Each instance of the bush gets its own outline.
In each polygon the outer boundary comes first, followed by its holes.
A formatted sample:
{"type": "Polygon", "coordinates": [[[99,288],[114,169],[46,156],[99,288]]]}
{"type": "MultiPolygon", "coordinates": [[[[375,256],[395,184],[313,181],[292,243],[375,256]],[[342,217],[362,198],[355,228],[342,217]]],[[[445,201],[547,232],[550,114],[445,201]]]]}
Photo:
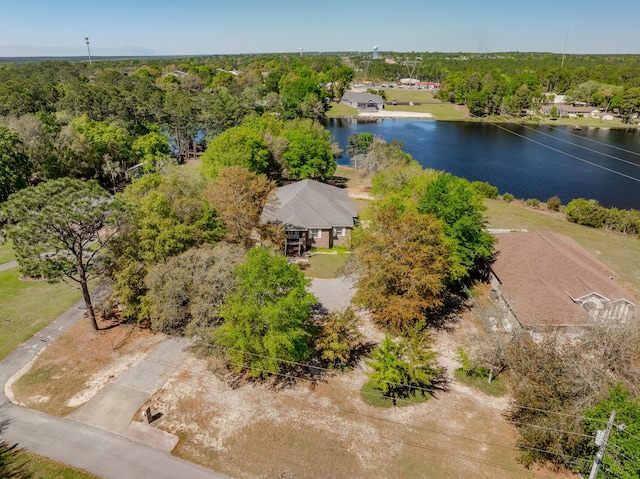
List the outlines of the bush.
{"type": "Polygon", "coordinates": [[[568,221],[582,225],[598,228],[604,225],[606,209],[599,205],[598,201],[594,200],[587,200],[583,198],[579,198],[571,201],[566,208],[566,216],[568,221]]]}
{"type": "Polygon", "coordinates": [[[560,208],[562,204],[560,199],[558,196],[554,196],[550,198],[546,202],[548,209],[555,211],[558,211],[560,208]]]}
{"type": "Polygon", "coordinates": [[[502,195],[502,200],[508,203],[511,203],[515,198],[512,194],[508,193],[506,193],[502,195]]]}
{"type": "Polygon", "coordinates": [[[497,197],[499,192],[497,187],[494,186],[487,182],[475,181],[471,183],[472,188],[480,195],[485,198],[493,199],[497,197]]]}
{"type": "Polygon", "coordinates": [[[526,201],[526,205],[530,207],[537,208],[539,207],[540,203],[541,202],[537,199],[533,198],[534,199],[527,199],[526,201]]]}

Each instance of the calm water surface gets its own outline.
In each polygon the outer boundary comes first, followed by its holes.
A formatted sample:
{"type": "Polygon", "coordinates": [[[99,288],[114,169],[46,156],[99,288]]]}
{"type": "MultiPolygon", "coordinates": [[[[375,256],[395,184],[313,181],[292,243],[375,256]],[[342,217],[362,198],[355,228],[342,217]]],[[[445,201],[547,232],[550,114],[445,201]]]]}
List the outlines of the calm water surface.
{"type": "MultiPolygon", "coordinates": [[[[423,120],[395,120],[389,119],[365,122],[351,119],[328,119],[326,125],[345,151],[348,137],[355,132],[370,132],[388,141],[396,139],[404,142],[406,151],[425,167],[443,170],[470,180],[486,181],[498,187],[501,193],[511,193],[517,198],[536,198],[544,202],[553,195],[558,195],[564,204],[578,197],[597,199],[603,206],[640,209],[640,132],[589,128],[577,131],[569,127],[514,125],[494,125],[486,123],[442,122],[423,120]]],[[[337,163],[349,165],[350,159],[345,155],[337,163]]]]}

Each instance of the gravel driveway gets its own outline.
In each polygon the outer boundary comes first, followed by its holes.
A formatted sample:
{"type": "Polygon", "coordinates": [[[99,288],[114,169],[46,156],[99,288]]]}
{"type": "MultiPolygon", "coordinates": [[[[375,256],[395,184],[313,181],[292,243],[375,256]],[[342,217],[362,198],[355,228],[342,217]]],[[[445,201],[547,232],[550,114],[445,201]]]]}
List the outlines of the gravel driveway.
{"type": "Polygon", "coordinates": [[[329,311],[338,310],[342,310],[349,306],[352,298],[355,293],[355,289],[351,281],[344,277],[332,279],[313,279],[309,289],[318,299],[320,304],[329,311]]]}

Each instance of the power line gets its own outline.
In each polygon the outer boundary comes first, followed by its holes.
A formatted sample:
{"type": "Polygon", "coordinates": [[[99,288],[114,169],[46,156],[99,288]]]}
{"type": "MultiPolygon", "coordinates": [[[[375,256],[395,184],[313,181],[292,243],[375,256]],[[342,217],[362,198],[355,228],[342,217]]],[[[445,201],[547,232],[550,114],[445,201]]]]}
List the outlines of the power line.
{"type": "MultiPolygon", "coordinates": [[[[215,345],[207,345],[216,349],[229,352],[241,353],[246,356],[252,356],[267,359],[273,359],[279,362],[306,369],[322,371],[328,375],[336,372],[334,370],[319,366],[254,353],[246,352],[227,347],[215,345]]],[[[594,436],[572,431],[568,431],[556,428],[507,419],[504,421],[521,426],[529,426],[561,433],[571,435],[575,435],[589,438],[594,436]]],[[[267,373],[273,376],[281,377],[286,379],[310,381],[309,377],[279,372],[275,372],[257,367],[244,365],[243,368],[248,370],[267,373]]],[[[402,383],[389,383],[398,386],[402,386],[433,395],[435,393],[442,390],[435,388],[420,387],[402,383]]],[[[143,357],[149,363],[173,367],[177,370],[182,371],[188,371],[178,364],[162,360],[154,360],[143,357]]],[[[597,421],[601,420],[576,415],[572,415],[549,410],[516,405],[519,408],[564,415],[569,416],[597,421]]],[[[371,392],[361,392],[362,394],[374,397],[390,399],[395,399],[393,397],[371,392]]],[[[400,398],[395,398],[396,402],[412,404],[411,400],[400,398]]],[[[233,361],[221,359],[225,364],[231,365],[233,361]]],[[[133,325],[132,328],[145,331],[146,329],[133,325]]],[[[484,417],[490,419],[494,418],[486,415],[478,414],[479,417],[484,417]]],[[[340,387],[326,384],[329,387],[341,389],[340,387]]],[[[96,349],[110,350],[104,347],[100,347],[96,349]]],[[[78,341],[82,343],[88,343],[91,341],[78,341]]],[[[64,345],[63,347],[73,348],[64,345]]],[[[201,372],[199,375],[204,376],[201,372]]]]}
{"type": "Polygon", "coordinates": [[[515,404],[514,406],[520,409],[533,410],[533,411],[549,413],[564,416],[578,418],[590,421],[605,423],[606,425],[607,421],[606,419],[591,418],[581,415],[570,414],[561,412],[543,409],[531,407],[515,404]]]}
{"type": "MultiPolygon", "coordinates": [[[[504,419],[504,421],[515,425],[524,426],[528,426],[570,435],[575,435],[585,437],[593,437],[588,435],[560,429],[512,420],[504,419]]],[[[244,366],[243,368],[253,371],[260,372],[265,372],[275,376],[287,379],[309,381],[311,380],[307,377],[300,376],[279,372],[274,372],[261,368],[253,366],[244,366]]],[[[172,367],[179,371],[184,371],[204,377],[207,375],[200,373],[195,373],[182,367],[178,364],[163,360],[155,360],[143,357],[140,362],[145,361],[149,363],[172,367]]],[[[292,364],[311,369],[318,369],[330,373],[335,372],[329,369],[297,362],[250,353],[242,353],[248,355],[254,355],[260,357],[274,359],[280,362],[292,364]]],[[[389,399],[393,399],[392,397],[379,393],[361,391],[361,395],[389,399]]],[[[396,402],[409,404],[413,404],[412,400],[401,398],[395,398],[396,402]]],[[[429,388],[423,388],[413,387],[413,389],[420,390],[427,392],[435,392],[437,389],[429,388]]],[[[431,430],[430,432],[438,433],[460,438],[465,439],[463,436],[457,436],[447,433],[431,430]]],[[[220,346],[213,346],[219,349],[238,352],[240,351],[227,348],[220,346]]],[[[496,418],[478,413],[477,417],[483,417],[493,420],[496,418]]],[[[340,386],[325,384],[325,386],[336,389],[342,389],[340,386]]],[[[143,370],[153,371],[139,364],[135,366],[143,370]]],[[[222,359],[223,363],[230,365],[232,361],[222,359]]],[[[394,422],[395,424],[413,427],[404,423],[394,422]]],[[[69,349],[76,349],[70,346],[64,345],[62,346],[69,349]]],[[[546,452],[550,454],[557,454],[550,451],[546,452]]],[[[483,440],[482,443],[492,445],[483,440]]],[[[97,349],[109,350],[103,347],[97,349]]],[[[499,447],[507,447],[494,444],[492,444],[499,447]]],[[[143,328],[138,328],[134,326],[134,328],[144,330],[143,328]]],[[[410,385],[400,384],[407,387],[410,385]]]]}
{"type": "Polygon", "coordinates": [[[552,125],[548,125],[548,127],[556,131],[579,138],[586,141],[593,142],[597,144],[605,146],[609,148],[618,150],[627,153],[634,155],[640,156],[640,152],[629,150],[597,140],[587,137],[573,133],[565,129],[560,129],[559,127],[552,125]]]}
{"type": "MultiPolygon", "coordinates": [[[[584,459],[569,455],[522,445],[516,447],[498,444],[418,426],[412,425],[382,417],[362,413],[356,410],[335,406],[336,410],[344,413],[357,415],[379,421],[386,422],[423,431],[429,433],[438,434],[458,439],[475,442],[485,445],[507,449],[512,451],[529,450],[580,461],[585,461],[584,459]]],[[[429,450],[462,459],[502,469],[529,475],[533,477],[550,477],[527,472],[469,456],[457,454],[423,445],[405,441],[400,441],[394,438],[385,438],[394,442],[429,450]]],[[[179,372],[187,372],[205,377],[210,375],[204,373],[191,371],[171,361],[150,359],[144,354],[139,354],[140,364],[145,362],[167,366],[173,366],[179,372]]],[[[275,375],[292,379],[308,380],[308,378],[282,373],[275,373],[275,375]]],[[[73,345],[58,343],[66,349],[77,350],[73,345]]],[[[188,381],[177,377],[174,372],[172,379],[179,382],[187,383],[188,381]]],[[[285,362],[313,368],[314,366],[283,360],[279,360],[285,362]]],[[[249,367],[248,369],[264,372],[270,372],[263,369],[249,367]]],[[[151,370],[138,363],[137,368],[149,371],[151,370]]],[[[114,351],[106,347],[99,347],[94,349],[101,349],[105,351],[114,351]]],[[[370,393],[370,395],[381,397],[387,397],[381,394],[370,393]]],[[[76,343],[89,343],[92,341],[76,341],[76,343]]],[[[133,325],[132,329],[145,330],[133,325]]],[[[567,431],[555,430],[559,432],[570,433],[567,431]]],[[[337,386],[328,385],[326,386],[337,388],[337,386]]],[[[353,427],[349,429],[361,431],[353,427]]],[[[224,364],[231,362],[223,360],[224,364]]],[[[328,406],[321,406],[329,410],[328,406]]],[[[317,369],[330,370],[318,367],[317,369]]],[[[482,415],[477,415],[481,417],[489,417],[482,415]]],[[[289,396],[288,399],[296,399],[289,396]]],[[[248,399],[255,404],[254,400],[248,399]]],[[[530,424],[520,423],[526,425],[530,424]]]]}
{"type": "Polygon", "coordinates": [[[626,178],[640,183],[640,179],[634,177],[598,164],[587,160],[572,154],[565,152],[559,149],[555,148],[533,139],[513,131],[494,123],[488,122],[490,124],[509,133],[519,137],[543,147],[564,155],[597,168],[599,168],[609,172],[613,174],[621,176],[626,178]]]}
{"type": "MultiPolygon", "coordinates": [[[[535,129],[526,125],[520,125],[524,128],[539,134],[542,135],[547,136],[553,139],[588,151],[594,153],[628,164],[635,167],[640,167],[640,164],[621,158],[590,148],[557,137],[541,131],[535,129]]],[[[640,156],[640,153],[634,153],[636,154],[640,156]]]]}

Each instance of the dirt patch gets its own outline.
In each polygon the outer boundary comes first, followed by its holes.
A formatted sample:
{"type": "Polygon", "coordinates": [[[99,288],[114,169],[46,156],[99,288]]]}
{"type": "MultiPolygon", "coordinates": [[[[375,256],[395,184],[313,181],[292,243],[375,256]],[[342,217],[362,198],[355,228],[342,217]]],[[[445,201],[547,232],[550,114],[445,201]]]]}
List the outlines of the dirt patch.
{"type": "Polygon", "coordinates": [[[101,330],[96,332],[92,329],[88,320],[83,318],[55,342],[50,345],[36,360],[30,370],[13,384],[15,399],[24,406],[61,417],[65,416],[92,398],[116,377],[142,358],[147,350],[163,339],[147,331],[114,322],[100,321],[101,330]]]}
{"type": "MultiPolygon", "coordinates": [[[[448,476],[483,478],[528,477],[532,474],[516,462],[515,429],[502,418],[508,404],[508,399],[487,396],[454,380],[453,372],[459,365],[455,357],[459,335],[474,330],[461,323],[454,333],[441,331],[435,335],[436,348],[450,381],[446,391],[437,392],[435,397],[424,403],[401,408],[381,409],[367,405],[360,399],[360,389],[367,380],[366,365],[361,364],[348,373],[328,375],[316,385],[302,380],[292,387],[276,390],[261,384],[247,384],[235,389],[211,372],[209,361],[190,356],[179,371],[150,400],[151,409],[163,413],[155,425],[181,437],[174,454],[239,478],[297,478],[342,477],[415,478],[448,476]]],[[[361,328],[370,340],[379,342],[383,336],[364,313],[361,317],[361,328]]]]}
{"type": "MultiPolygon", "coordinates": [[[[212,362],[189,354],[166,383],[148,402],[157,418],[153,425],[181,437],[174,454],[238,478],[408,478],[440,477],[509,478],[530,477],[532,473],[516,463],[515,429],[502,418],[508,399],[486,396],[453,380],[452,374],[457,365],[455,350],[463,334],[473,334],[475,326],[462,319],[453,332],[440,331],[435,336],[435,347],[450,379],[447,390],[439,391],[427,402],[400,408],[379,409],[361,401],[360,389],[367,380],[367,367],[363,362],[347,373],[331,373],[315,382],[299,380],[293,385],[276,389],[265,384],[243,384],[236,388],[211,371],[212,362]]],[[[140,354],[163,338],[129,326],[119,326],[98,333],[92,332],[87,321],[82,321],[46,350],[37,361],[19,391],[20,400],[37,409],[65,416],[76,405],[107,384],[120,372],[136,362],[140,354]]],[[[367,315],[360,311],[360,327],[368,340],[378,343],[384,337],[367,315]]],[[[545,477],[557,477],[548,471],[544,471],[545,477]]]]}

